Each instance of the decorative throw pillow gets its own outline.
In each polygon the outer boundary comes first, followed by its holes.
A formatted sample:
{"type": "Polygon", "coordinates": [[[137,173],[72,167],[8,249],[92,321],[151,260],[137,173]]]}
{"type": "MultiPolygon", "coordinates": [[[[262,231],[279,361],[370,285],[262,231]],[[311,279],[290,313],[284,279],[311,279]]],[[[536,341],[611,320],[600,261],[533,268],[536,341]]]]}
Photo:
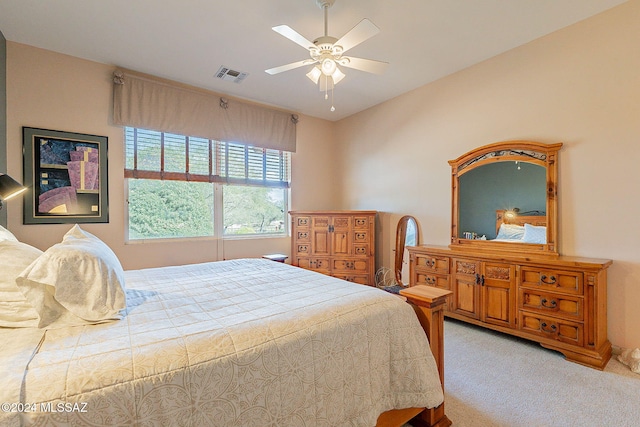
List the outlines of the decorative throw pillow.
{"type": "Polygon", "coordinates": [[[28,266],[42,254],[40,250],[27,244],[13,240],[0,240],[0,327],[37,327],[38,323],[38,314],[33,307],[29,304],[16,284],[16,277],[28,266]]]}
{"type": "Polygon", "coordinates": [[[6,240],[15,241],[17,242],[18,240],[11,232],[2,226],[0,224],[0,241],[6,240]]]}
{"type": "Polygon", "coordinates": [[[524,229],[524,235],[523,240],[525,243],[529,243],[546,244],[546,226],[534,226],[530,224],[525,224],[524,229]]]}
{"type": "Polygon", "coordinates": [[[503,223],[500,227],[496,239],[520,240],[523,239],[525,231],[524,226],[513,224],[507,224],[503,223]]]}
{"type": "Polygon", "coordinates": [[[39,314],[39,327],[47,327],[55,323],[54,327],[92,323],[121,319],[126,305],[124,273],[118,258],[108,246],[94,235],[83,230],[76,224],[64,237],[61,243],[54,245],[45,252],[19,275],[16,281],[25,296],[39,314]]]}

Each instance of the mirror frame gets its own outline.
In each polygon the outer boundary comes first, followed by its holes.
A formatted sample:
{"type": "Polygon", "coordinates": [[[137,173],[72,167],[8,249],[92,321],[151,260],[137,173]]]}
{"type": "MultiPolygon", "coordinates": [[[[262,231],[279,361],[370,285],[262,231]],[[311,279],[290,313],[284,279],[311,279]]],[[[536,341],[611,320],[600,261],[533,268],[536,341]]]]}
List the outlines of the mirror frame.
{"type": "Polygon", "coordinates": [[[410,215],[401,216],[397,226],[396,236],[395,259],[394,271],[396,284],[402,285],[402,268],[406,243],[406,237],[407,225],[409,221],[414,221],[416,232],[416,239],[415,246],[420,245],[420,230],[416,218],[410,215]]]}
{"type": "Polygon", "coordinates": [[[473,150],[449,162],[452,169],[452,214],[451,239],[450,248],[455,249],[497,250],[513,253],[529,254],[534,253],[552,255],[558,255],[557,241],[558,237],[557,210],[558,202],[557,189],[558,153],[563,143],[545,144],[540,142],[516,140],[500,142],[486,145],[473,150]],[[481,166],[502,161],[515,161],[533,163],[546,168],[546,218],[547,234],[546,244],[513,243],[507,242],[495,242],[488,240],[466,239],[459,237],[458,227],[459,219],[459,179],[462,174],[481,166]]]}

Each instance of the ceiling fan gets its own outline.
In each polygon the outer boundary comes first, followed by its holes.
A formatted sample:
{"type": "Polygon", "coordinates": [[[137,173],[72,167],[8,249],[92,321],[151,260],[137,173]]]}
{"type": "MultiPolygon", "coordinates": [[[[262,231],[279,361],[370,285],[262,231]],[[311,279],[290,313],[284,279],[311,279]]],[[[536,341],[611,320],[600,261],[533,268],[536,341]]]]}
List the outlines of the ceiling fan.
{"type": "MultiPolygon", "coordinates": [[[[327,90],[333,92],[334,86],[342,80],[345,76],[338,66],[342,66],[380,75],[386,68],[389,63],[379,61],[347,56],[343,56],[345,52],[379,33],[379,28],[369,20],[365,18],[339,39],[328,35],[328,9],[334,4],[335,0],[315,0],[316,4],[324,11],[324,35],[311,42],[287,25],[280,25],[272,28],[273,30],[308,50],[310,58],[265,70],[268,74],[272,75],[304,66],[316,64],[306,75],[325,92],[325,99],[328,99],[327,90]]],[[[332,104],[331,111],[335,110],[332,104]]]]}

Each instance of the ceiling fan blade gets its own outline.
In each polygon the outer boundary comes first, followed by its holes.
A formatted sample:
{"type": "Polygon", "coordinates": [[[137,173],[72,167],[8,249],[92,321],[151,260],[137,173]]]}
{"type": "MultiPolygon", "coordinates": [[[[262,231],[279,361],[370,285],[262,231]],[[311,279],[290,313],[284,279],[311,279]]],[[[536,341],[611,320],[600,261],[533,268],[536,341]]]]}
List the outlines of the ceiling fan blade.
{"type": "Polygon", "coordinates": [[[338,61],[340,65],[351,68],[371,73],[382,74],[390,63],[379,61],[353,57],[343,57],[338,61]]]}
{"type": "Polygon", "coordinates": [[[342,47],[343,53],[379,33],[380,31],[378,27],[369,20],[365,18],[338,40],[334,44],[342,47]]]}
{"type": "Polygon", "coordinates": [[[265,70],[265,72],[271,75],[277,74],[286,71],[301,67],[305,65],[309,65],[318,62],[311,59],[304,59],[306,60],[299,61],[292,63],[280,66],[265,70]]]}
{"type": "Polygon", "coordinates": [[[306,49],[315,48],[315,45],[290,27],[286,25],[280,25],[278,26],[272,27],[273,30],[287,38],[306,49]]]}

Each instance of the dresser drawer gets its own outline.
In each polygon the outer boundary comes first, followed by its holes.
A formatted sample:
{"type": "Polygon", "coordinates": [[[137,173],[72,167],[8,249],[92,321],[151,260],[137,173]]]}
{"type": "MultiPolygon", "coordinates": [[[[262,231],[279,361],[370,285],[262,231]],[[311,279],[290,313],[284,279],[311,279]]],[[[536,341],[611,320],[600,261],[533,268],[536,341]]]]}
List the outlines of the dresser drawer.
{"type": "Polygon", "coordinates": [[[369,244],[365,243],[358,243],[353,245],[354,251],[354,255],[359,256],[368,256],[370,255],[369,244]]]}
{"type": "Polygon", "coordinates": [[[581,295],[583,294],[583,274],[580,272],[557,270],[550,270],[527,267],[522,267],[521,272],[521,281],[520,285],[525,287],[537,289],[552,290],[581,295]]]}
{"type": "Polygon", "coordinates": [[[368,229],[370,224],[370,221],[374,219],[367,216],[355,216],[354,218],[353,225],[355,229],[368,229]]]}
{"type": "Polygon", "coordinates": [[[417,270],[421,270],[427,272],[442,274],[449,274],[449,258],[447,257],[433,256],[421,254],[416,254],[415,259],[415,265],[417,270]]]}
{"type": "Polygon", "coordinates": [[[311,241],[311,234],[310,230],[301,229],[301,230],[296,231],[295,236],[294,236],[299,243],[301,242],[305,242],[310,243],[311,241]]]}
{"type": "Polygon", "coordinates": [[[358,273],[368,273],[369,267],[368,259],[365,258],[361,259],[331,259],[331,265],[332,271],[339,272],[337,271],[342,271],[358,273]]]}
{"type": "Polygon", "coordinates": [[[294,265],[302,268],[316,271],[325,274],[330,274],[330,263],[329,259],[325,258],[315,258],[299,257],[295,257],[294,260],[294,265]]]}
{"type": "Polygon", "coordinates": [[[309,228],[311,225],[311,218],[308,216],[299,216],[301,217],[296,217],[294,221],[294,228],[309,228]]]}
{"type": "Polygon", "coordinates": [[[355,230],[353,234],[353,243],[357,245],[358,244],[365,244],[370,242],[370,238],[369,233],[367,230],[355,230]]]}
{"type": "Polygon", "coordinates": [[[311,247],[310,243],[296,243],[294,247],[295,253],[297,255],[303,256],[307,256],[311,255],[311,247]]]}
{"type": "Polygon", "coordinates": [[[540,292],[522,288],[520,290],[520,308],[526,310],[548,315],[556,316],[579,321],[584,319],[583,305],[584,301],[581,297],[550,293],[540,292]]]}
{"type": "MultiPolygon", "coordinates": [[[[434,287],[442,289],[451,290],[450,281],[448,275],[440,275],[432,273],[420,272],[416,272],[416,282],[410,284],[410,286],[419,285],[425,285],[434,287]]],[[[446,311],[451,311],[452,299],[451,295],[446,297],[446,303],[445,307],[444,307],[446,311]]]]}
{"type": "Polygon", "coordinates": [[[423,285],[432,286],[440,288],[450,290],[449,276],[423,272],[416,272],[416,281],[415,285],[423,285]]]}
{"type": "Polygon", "coordinates": [[[335,273],[331,276],[347,281],[364,285],[371,285],[370,278],[368,274],[359,274],[339,273],[335,273]]]}
{"type": "Polygon", "coordinates": [[[530,312],[523,310],[519,310],[519,329],[523,332],[575,345],[582,346],[584,341],[583,336],[583,324],[578,322],[562,319],[550,317],[530,312]]]}

